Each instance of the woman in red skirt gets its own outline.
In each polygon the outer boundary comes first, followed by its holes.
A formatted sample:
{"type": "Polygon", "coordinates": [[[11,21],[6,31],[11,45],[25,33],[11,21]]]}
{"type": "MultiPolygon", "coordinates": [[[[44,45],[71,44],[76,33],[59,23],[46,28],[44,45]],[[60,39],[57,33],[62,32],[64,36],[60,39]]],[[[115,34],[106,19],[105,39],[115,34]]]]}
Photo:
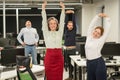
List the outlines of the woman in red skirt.
{"type": "Polygon", "coordinates": [[[62,51],[62,39],[64,28],[65,11],[64,9],[65,7],[63,3],[61,2],[60,1],[60,5],[62,8],[60,18],[59,28],[58,25],[58,20],[54,17],[50,17],[47,21],[47,18],[45,8],[47,4],[47,3],[45,0],[44,3],[42,5],[42,13],[41,11],[43,20],[42,23],[42,28],[45,42],[47,50],[46,49],[46,53],[44,61],[45,69],[46,79],[49,80],[63,80],[63,73],[64,61],[62,51]]]}

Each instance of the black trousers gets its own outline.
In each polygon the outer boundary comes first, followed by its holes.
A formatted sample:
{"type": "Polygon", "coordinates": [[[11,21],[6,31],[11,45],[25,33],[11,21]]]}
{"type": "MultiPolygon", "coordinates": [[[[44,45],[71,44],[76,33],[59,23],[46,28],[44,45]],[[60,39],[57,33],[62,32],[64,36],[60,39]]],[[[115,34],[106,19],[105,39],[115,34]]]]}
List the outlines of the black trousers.
{"type": "Polygon", "coordinates": [[[68,68],[69,70],[69,78],[72,78],[74,76],[72,74],[73,70],[73,66],[71,64],[71,60],[69,56],[71,55],[75,55],[76,53],[76,49],[75,48],[73,49],[65,49],[64,52],[64,64],[65,68],[68,68]]]}
{"type": "Polygon", "coordinates": [[[106,80],[107,76],[105,63],[102,57],[92,60],[87,60],[87,77],[88,79],[86,80],[106,80]]]}

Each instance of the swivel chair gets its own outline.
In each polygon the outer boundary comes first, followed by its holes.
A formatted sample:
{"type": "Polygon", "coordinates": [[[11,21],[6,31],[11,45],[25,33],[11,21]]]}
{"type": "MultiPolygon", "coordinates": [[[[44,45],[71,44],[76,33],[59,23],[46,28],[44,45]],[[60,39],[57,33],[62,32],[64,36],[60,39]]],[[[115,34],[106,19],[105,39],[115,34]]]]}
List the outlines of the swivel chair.
{"type": "Polygon", "coordinates": [[[30,67],[30,57],[22,56],[16,56],[17,72],[18,80],[37,80],[35,76],[31,70],[30,67]]]}
{"type": "Polygon", "coordinates": [[[114,71],[116,72],[111,72],[110,74],[110,78],[109,76],[108,80],[120,80],[120,71],[114,71]]]}

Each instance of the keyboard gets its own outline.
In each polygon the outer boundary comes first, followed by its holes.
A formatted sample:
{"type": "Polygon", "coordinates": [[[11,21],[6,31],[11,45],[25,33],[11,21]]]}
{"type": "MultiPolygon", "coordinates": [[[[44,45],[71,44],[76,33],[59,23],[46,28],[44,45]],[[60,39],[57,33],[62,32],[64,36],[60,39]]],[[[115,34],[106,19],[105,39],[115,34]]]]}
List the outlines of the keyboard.
{"type": "Polygon", "coordinates": [[[3,68],[3,71],[1,72],[12,71],[10,70],[15,70],[15,68],[3,68]]]}
{"type": "Polygon", "coordinates": [[[110,60],[106,60],[105,63],[111,63],[111,61],[110,60]]]}

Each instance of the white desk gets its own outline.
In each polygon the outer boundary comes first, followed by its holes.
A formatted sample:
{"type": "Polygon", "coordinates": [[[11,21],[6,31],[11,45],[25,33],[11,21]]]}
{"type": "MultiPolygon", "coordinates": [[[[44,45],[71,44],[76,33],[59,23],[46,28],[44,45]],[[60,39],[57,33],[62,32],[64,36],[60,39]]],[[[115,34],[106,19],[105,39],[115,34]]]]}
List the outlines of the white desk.
{"type": "Polygon", "coordinates": [[[37,51],[37,53],[41,53],[45,54],[46,53],[42,53],[46,50],[46,47],[36,47],[37,51]]]}
{"type": "MultiPolygon", "coordinates": [[[[83,75],[83,68],[87,67],[86,66],[86,59],[82,59],[81,60],[80,55],[71,55],[70,58],[71,58],[71,62],[74,67],[74,78],[73,76],[74,80],[77,80],[76,72],[76,68],[78,65],[79,69],[79,80],[84,80],[83,75]]],[[[120,62],[116,61],[116,63],[113,61],[109,62],[111,63],[106,63],[106,66],[120,66],[120,62]]]]}
{"type": "Polygon", "coordinates": [[[76,72],[77,70],[76,68],[78,65],[79,69],[79,80],[84,80],[82,76],[84,75],[82,75],[83,71],[83,68],[86,67],[86,60],[85,59],[81,59],[80,56],[81,55],[72,55],[70,56],[71,60],[71,63],[74,67],[74,71],[73,80],[77,80],[77,76],[76,72]]]}
{"type": "MultiPolygon", "coordinates": [[[[47,49],[45,48],[47,47],[43,47],[37,46],[39,47],[36,47],[38,54],[39,52],[39,51],[47,49]]],[[[18,46],[15,48],[25,48],[22,46],[18,46]]]]}
{"type": "MultiPolygon", "coordinates": [[[[3,80],[12,78],[16,78],[17,77],[17,73],[16,69],[14,70],[3,72],[0,74],[0,80],[3,80]]],[[[37,65],[33,65],[32,69],[31,67],[32,72],[36,74],[36,73],[43,72],[43,76],[44,74],[44,66],[37,65]]]]}

